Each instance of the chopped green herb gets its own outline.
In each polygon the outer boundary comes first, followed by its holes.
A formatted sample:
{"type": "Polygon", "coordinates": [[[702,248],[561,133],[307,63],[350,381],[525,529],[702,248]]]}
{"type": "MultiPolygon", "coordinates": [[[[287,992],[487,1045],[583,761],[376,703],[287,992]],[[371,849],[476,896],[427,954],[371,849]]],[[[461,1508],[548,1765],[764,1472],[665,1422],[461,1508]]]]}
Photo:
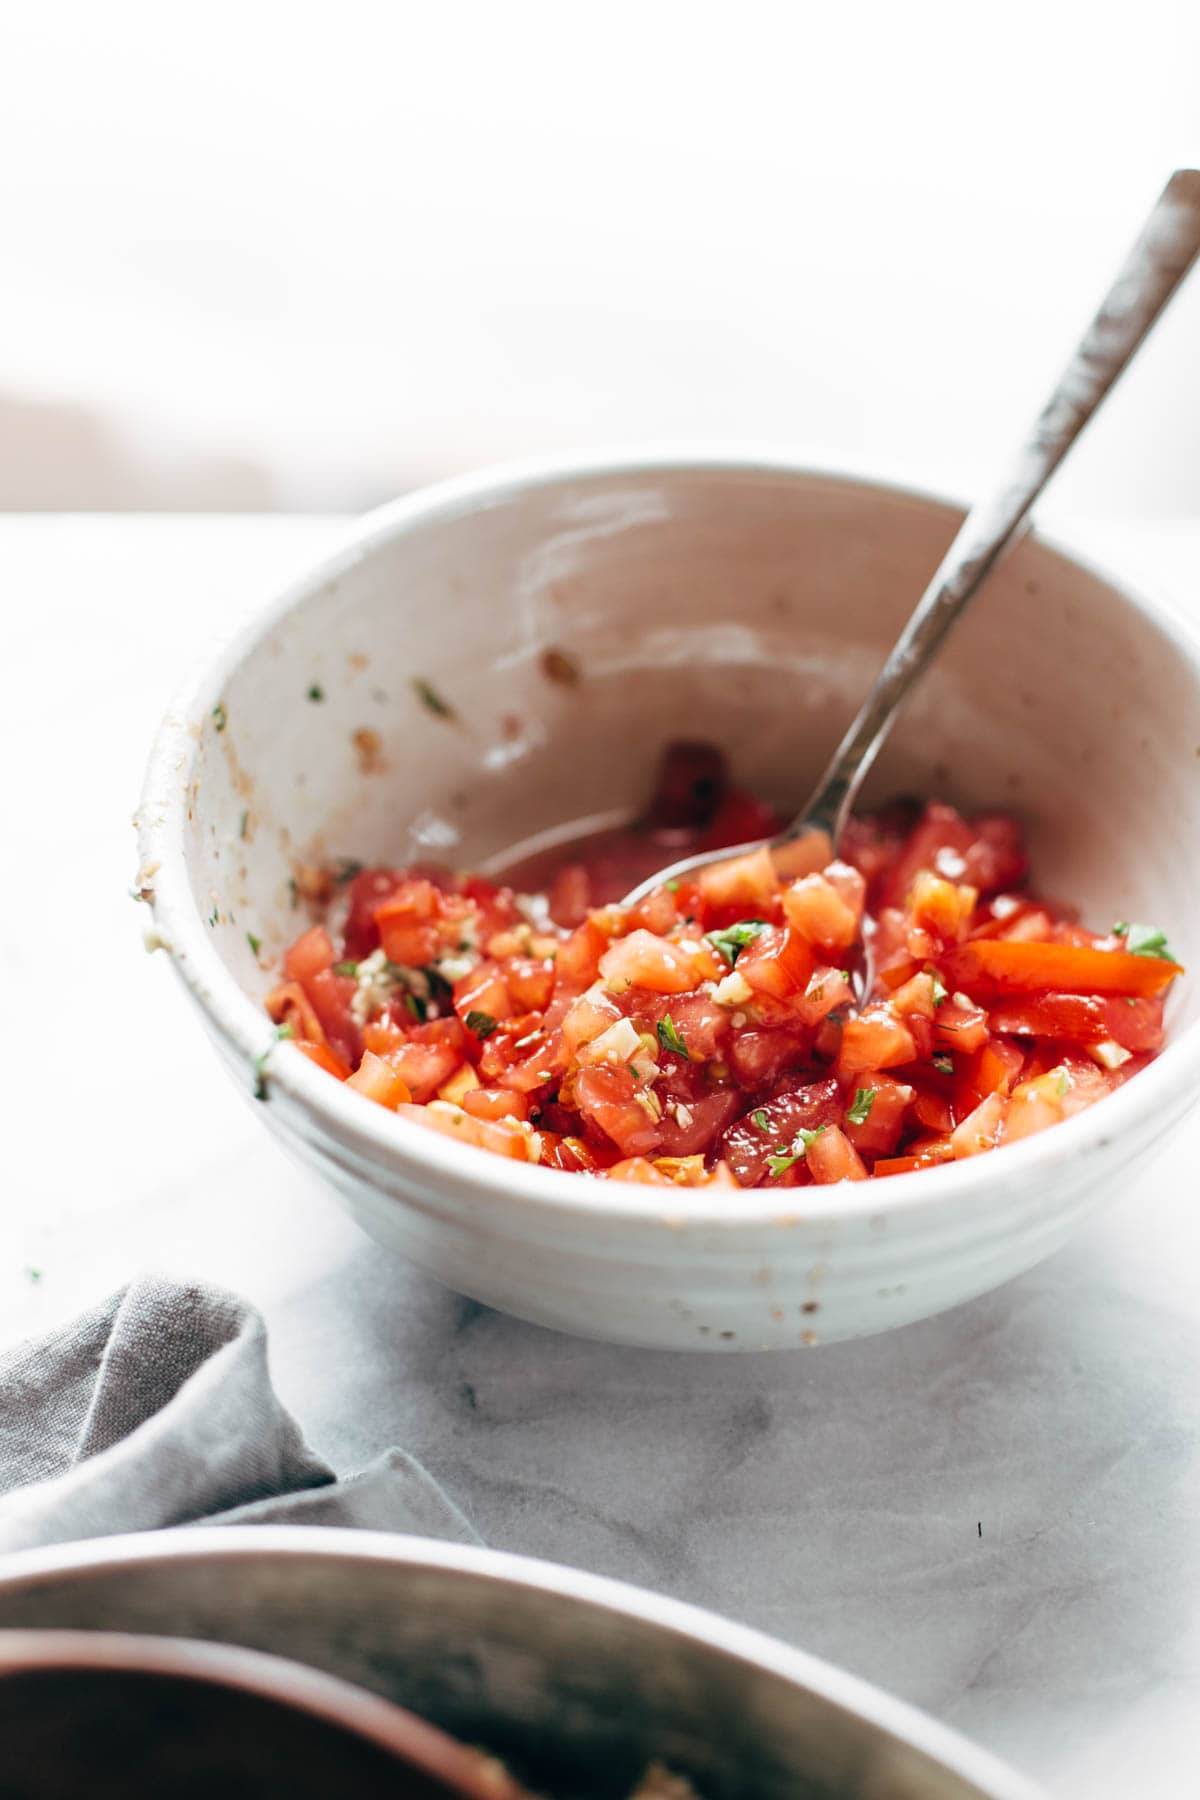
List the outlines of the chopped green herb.
{"type": "Polygon", "coordinates": [[[847,1110],[846,1118],[850,1124],[859,1125],[865,1124],[870,1116],[877,1090],[872,1088],[857,1088],[853,1102],[847,1110]]]}
{"type": "Polygon", "coordinates": [[[666,890],[673,894],[679,891],[680,884],[678,878],[672,878],[665,883],[666,890]]]}
{"type": "Polygon", "coordinates": [[[219,921],[219,910],[215,903],[208,920],[210,928],[215,928],[219,921]]]}
{"type": "Polygon", "coordinates": [[[227,724],[227,712],[223,703],[218,703],[212,710],[211,715],[216,732],[223,732],[227,724]]]}
{"type": "Polygon", "coordinates": [[[39,1267],[30,1265],[26,1267],[25,1273],[30,1282],[37,1284],[42,1280],[43,1272],[39,1267]]]}
{"type": "Polygon", "coordinates": [[[299,900],[299,892],[297,883],[294,877],[289,877],[288,882],[289,900],[291,909],[296,910],[299,900]]]}
{"type": "Polygon", "coordinates": [[[340,860],[333,870],[333,878],[336,884],[340,886],[346,884],[363,872],[363,864],[355,859],[345,858],[340,860]]]}
{"type": "Polygon", "coordinates": [[[244,841],[247,837],[247,833],[249,820],[249,814],[248,810],[243,810],[240,815],[239,830],[239,838],[244,841]]]}
{"type": "Polygon", "coordinates": [[[935,1007],[940,1006],[945,1003],[948,998],[948,991],[937,972],[935,970],[932,974],[933,988],[933,1000],[935,1007]]]}
{"type": "Polygon", "coordinates": [[[1130,927],[1128,922],[1124,921],[1118,921],[1114,923],[1112,930],[1114,935],[1124,937],[1128,934],[1130,927]]]}
{"type": "Polygon", "coordinates": [[[335,964],[333,971],[337,976],[353,978],[357,977],[359,964],[355,961],[343,961],[335,964]]]}
{"type": "Polygon", "coordinates": [[[293,1029],[290,1024],[284,1023],[276,1026],[272,1042],[254,1061],[255,1084],[254,1097],[261,1101],[267,1098],[266,1073],[266,1065],[269,1056],[276,1043],[293,1037],[293,1029]]]}
{"type": "Polygon", "coordinates": [[[258,957],[261,951],[261,940],[253,933],[248,931],[246,934],[247,941],[254,957],[258,957]]]}
{"type": "Polygon", "coordinates": [[[1157,928],[1143,924],[1122,922],[1114,926],[1114,933],[1125,939],[1127,949],[1131,954],[1171,961],[1175,959],[1167,944],[1165,934],[1157,928]]]}
{"type": "Polygon", "coordinates": [[[768,1116],[763,1109],[758,1109],[752,1113],[751,1117],[755,1125],[759,1131],[765,1134],[769,1133],[770,1127],[768,1116]]]}
{"type": "Polygon", "coordinates": [[[1057,1093],[1059,1097],[1063,1097],[1070,1091],[1071,1085],[1070,1075],[1066,1068],[1061,1068],[1058,1072],[1057,1093]]]}
{"type": "Polygon", "coordinates": [[[450,720],[456,717],[455,710],[428,681],[420,677],[413,677],[412,682],[413,689],[421,702],[434,716],[450,720]]]}
{"type": "Polygon", "coordinates": [[[707,933],[706,941],[725,958],[731,967],[735,966],[739,953],[766,928],[765,922],[756,920],[740,921],[725,929],[707,933]]]}
{"type": "Polygon", "coordinates": [[[325,701],[325,693],[322,687],[317,683],[312,683],[307,690],[307,699],[311,702],[319,703],[325,701]]]}
{"type": "Polygon", "coordinates": [[[790,1149],[777,1149],[768,1159],[768,1169],[772,1176],[778,1176],[784,1172],[803,1156],[815,1141],[829,1127],[822,1125],[815,1128],[801,1128],[793,1139],[790,1149]]]}
{"type": "Polygon", "coordinates": [[[657,1034],[660,1045],[686,1060],[690,1060],[690,1054],[670,1015],[666,1014],[657,1022],[657,1034]]]}
{"type": "Polygon", "coordinates": [[[944,1074],[952,1076],[955,1072],[953,1061],[949,1055],[939,1055],[933,1057],[932,1061],[935,1069],[944,1074]]]}
{"type": "MultiPolygon", "coordinates": [[[[403,996],[404,1005],[411,1016],[419,1022],[423,1023],[427,1015],[426,1003],[410,989],[405,989],[403,996]]],[[[481,1032],[480,1036],[487,1035],[481,1032]]]]}
{"type": "Polygon", "coordinates": [[[468,1030],[475,1034],[480,1040],[484,1040],[494,1033],[497,1028],[497,1021],[487,1012],[472,1010],[466,1014],[465,1024],[468,1030]]]}

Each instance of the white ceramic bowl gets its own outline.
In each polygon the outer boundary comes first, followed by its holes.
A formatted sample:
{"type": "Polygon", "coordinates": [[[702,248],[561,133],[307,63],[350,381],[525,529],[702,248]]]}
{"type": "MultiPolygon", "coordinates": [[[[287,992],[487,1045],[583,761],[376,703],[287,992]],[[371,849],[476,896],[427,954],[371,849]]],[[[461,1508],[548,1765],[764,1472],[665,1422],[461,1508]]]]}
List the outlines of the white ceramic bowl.
{"type": "MultiPolygon", "coordinates": [[[[500,1160],[403,1122],[330,1079],[287,1043],[276,1045],[260,1003],[273,978],[248,948],[247,931],[275,958],[304,922],[288,899],[292,863],[338,856],[398,863],[418,854],[474,866],[542,827],[637,802],[661,745],[676,735],[707,736],[729,749],[739,778],[784,806],[801,799],[962,515],[954,506],[905,490],[765,459],[661,456],[496,472],[419,493],[366,519],[339,553],[265,611],[168,716],[154,749],[140,816],[140,888],[154,910],[154,926],[247,1097],[269,1051],[262,1120],[320,1169],[366,1230],[464,1294],[546,1325],[629,1344],[708,1349],[806,1346],[914,1321],[989,1289],[1046,1256],[1182,1118],[1200,1082],[1200,979],[1185,979],[1171,1004],[1167,1053],[1113,1097],[1054,1130],[984,1157],[875,1183],[789,1192],[668,1191],[603,1182],[500,1160]],[[546,674],[545,650],[563,649],[582,677],[570,686],[546,674]],[[413,682],[427,681],[455,710],[448,719],[422,705],[413,682]]],[[[1037,881],[1103,924],[1120,914],[1161,924],[1186,962],[1200,966],[1200,646],[1164,609],[1050,545],[1027,538],[997,571],[900,723],[865,798],[908,790],[1019,810],[1028,823],[1037,881]]]]}

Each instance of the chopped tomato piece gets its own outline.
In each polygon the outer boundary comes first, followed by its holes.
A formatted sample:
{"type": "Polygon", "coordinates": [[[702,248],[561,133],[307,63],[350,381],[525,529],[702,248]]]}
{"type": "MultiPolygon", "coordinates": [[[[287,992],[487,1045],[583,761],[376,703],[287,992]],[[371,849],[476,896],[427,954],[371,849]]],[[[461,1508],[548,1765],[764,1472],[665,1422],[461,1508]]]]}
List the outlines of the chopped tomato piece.
{"type": "Polygon", "coordinates": [[[357,1068],[346,1077],[346,1085],[392,1111],[402,1104],[409,1104],[412,1099],[411,1091],[395,1067],[371,1051],[365,1050],[357,1068]]]}
{"type": "Polygon", "coordinates": [[[331,968],[335,960],[335,953],[332,939],[324,926],[314,926],[295,941],[287,951],[284,961],[284,972],[289,980],[306,984],[314,975],[331,968]]]}
{"type": "Polygon", "coordinates": [[[645,1155],[657,1149],[660,1141],[659,1124],[652,1111],[639,1096],[633,1077],[627,1069],[602,1065],[580,1071],[574,1083],[575,1104],[583,1120],[613,1143],[627,1156],[645,1155]]]}
{"type": "Polygon", "coordinates": [[[874,1006],[866,1009],[861,1015],[847,1020],[843,1027],[837,1067],[839,1076],[845,1080],[866,1070],[887,1068],[909,1063],[916,1058],[916,1046],[909,1027],[886,1006],[874,1006]]]}
{"type": "Polygon", "coordinates": [[[1159,957],[1066,945],[981,939],[960,946],[946,954],[947,979],[982,998],[989,994],[1058,991],[1080,994],[1122,994],[1151,998],[1163,992],[1182,971],[1179,965],[1159,957]]]}
{"type": "Polygon", "coordinates": [[[815,960],[811,946],[799,933],[788,927],[769,927],[758,934],[741,952],[737,960],[736,971],[752,990],[782,999],[802,994],[813,975],[815,960]]]}
{"type": "Polygon", "coordinates": [[[351,1073],[349,1066],[326,1044],[299,1038],[295,1040],[297,1048],[319,1067],[341,1081],[347,1081],[351,1073]]]}
{"type": "Polygon", "coordinates": [[[836,1123],[817,1133],[808,1141],[806,1151],[808,1167],[815,1183],[824,1185],[846,1180],[859,1181],[867,1179],[867,1170],[856,1149],[836,1123]]]}

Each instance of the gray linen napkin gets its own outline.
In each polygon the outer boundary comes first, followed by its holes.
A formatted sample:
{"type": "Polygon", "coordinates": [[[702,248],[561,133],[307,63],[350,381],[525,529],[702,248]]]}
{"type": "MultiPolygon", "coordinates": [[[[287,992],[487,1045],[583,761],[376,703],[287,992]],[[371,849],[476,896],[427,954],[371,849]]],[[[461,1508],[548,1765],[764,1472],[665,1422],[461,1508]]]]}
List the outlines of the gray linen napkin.
{"type": "Polygon", "coordinates": [[[419,1463],[392,1449],[356,1475],[343,1479],[309,1449],[269,1381],[264,1320],[252,1306],[218,1288],[145,1277],[133,1282],[68,1325],[0,1355],[0,1551],[195,1522],[298,1522],[408,1531],[434,1537],[479,1542],[476,1532],[419,1463]]]}

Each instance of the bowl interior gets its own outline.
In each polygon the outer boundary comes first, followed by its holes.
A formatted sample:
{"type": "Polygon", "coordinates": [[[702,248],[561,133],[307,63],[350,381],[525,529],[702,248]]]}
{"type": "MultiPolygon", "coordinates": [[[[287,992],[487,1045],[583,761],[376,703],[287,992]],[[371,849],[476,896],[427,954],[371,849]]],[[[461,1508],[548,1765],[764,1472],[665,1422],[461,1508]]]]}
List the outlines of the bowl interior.
{"type": "MultiPolygon", "coordinates": [[[[271,983],[246,941],[253,932],[267,965],[304,923],[289,881],[298,862],[426,859],[474,867],[521,839],[573,819],[637,805],[661,745],[675,736],[707,737],[727,749],[738,778],[786,808],[802,801],[958,524],[954,508],[895,489],[787,469],[677,466],[535,479],[401,506],[264,625],[201,703],[191,777],[186,851],[195,899],[227,968],[252,998],[271,983]]],[[[1121,915],[1161,924],[1185,961],[1200,958],[1200,673],[1194,655],[1110,582],[1043,544],[1027,539],[1000,566],[907,709],[870,780],[866,802],[903,792],[943,796],[969,808],[1016,810],[1029,828],[1037,884],[1102,927],[1121,915]]],[[[1173,1004],[1176,1027],[1200,1012],[1200,987],[1187,983],[1173,1004]]]]}

